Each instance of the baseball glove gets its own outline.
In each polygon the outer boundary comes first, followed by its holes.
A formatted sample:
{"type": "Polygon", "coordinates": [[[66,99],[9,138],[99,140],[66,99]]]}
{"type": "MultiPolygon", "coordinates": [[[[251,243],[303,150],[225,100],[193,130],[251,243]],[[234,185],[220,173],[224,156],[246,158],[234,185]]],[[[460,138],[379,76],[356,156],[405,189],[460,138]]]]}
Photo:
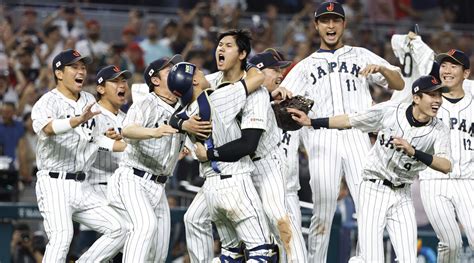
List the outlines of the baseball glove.
{"type": "Polygon", "coordinates": [[[287,112],[287,108],[294,108],[304,112],[307,114],[311,109],[314,103],[314,101],[305,97],[298,95],[280,102],[279,104],[273,104],[272,107],[274,111],[278,127],[286,131],[294,131],[300,129],[302,126],[292,119],[291,114],[287,112]]]}

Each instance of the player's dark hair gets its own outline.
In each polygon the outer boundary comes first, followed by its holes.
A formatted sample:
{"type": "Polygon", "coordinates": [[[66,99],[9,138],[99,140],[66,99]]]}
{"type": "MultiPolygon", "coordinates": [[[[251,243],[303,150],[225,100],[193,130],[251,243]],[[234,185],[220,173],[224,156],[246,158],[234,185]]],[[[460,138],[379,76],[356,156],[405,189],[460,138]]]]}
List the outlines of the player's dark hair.
{"type": "MultiPolygon", "coordinates": [[[[423,96],[423,93],[421,92],[419,92],[414,94],[412,94],[420,97],[420,100],[423,96]]],[[[412,102],[412,106],[415,106],[415,102],[413,100],[412,102]]]]}
{"type": "Polygon", "coordinates": [[[251,51],[251,41],[252,39],[250,31],[246,30],[238,29],[234,29],[221,33],[218,37],[218,42],[220,42],[224,37],[229,36],[233,36],[237,44],[239,53],[246,52],[246,56],[245,57],[241,62],[241,70],[245,70],[247,59],[251,51]]]}
{"type": "Polygon", "coordinates": [[[64,73],[64,66],[60,66],[60,67],[53,71],[53,74],[56,86],[58,83],[58,79],[55,72],[57,70],[63,71],[64,73]]]}

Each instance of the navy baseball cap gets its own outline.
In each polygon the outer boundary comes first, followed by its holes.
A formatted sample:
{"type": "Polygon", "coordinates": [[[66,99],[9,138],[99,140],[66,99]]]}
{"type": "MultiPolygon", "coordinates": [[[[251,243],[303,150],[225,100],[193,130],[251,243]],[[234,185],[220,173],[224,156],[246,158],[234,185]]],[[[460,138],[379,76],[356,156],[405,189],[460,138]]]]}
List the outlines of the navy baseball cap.
{"type": "Polygon", "coordinates": [[[291,63],[291,61],[283,61],[279,60],[270,52],[265,52],[254,55],[249,61],[250,63],[255,65],[258,69],[262,70],[266,68],[283,68],[288,67],[291,63]]]}
{"type": "Polygon", "coordinates": [[[431,76],[422,76],[416,80],[415,81],[412,85],[412,94],[415,94],[426,93],[440,89],[441,89],[442,94],[448,92],[448,88],[442,85],[441,84],[435,77],[431,76]]]}
{"type": "Polygon", "coordinates": [[[168,65],[171,64],[171,65],[175,65],[180,62],[184,61],[181,55],[177,54],[170,58],[168,57],[164,57],[156,60],[150,63],[147,67],[144,72],[144,79],[146,83],[150,88],[154,87],[153,83],[151,82],[151,78],[157,73],[168,65]]]}
{"type": "Polygon", "coordinates": [[[345,18],[345,13],[343,8],[342,5],[337,2],[331,2],[325,2],[321,4],[318,8],[315,13],[315,19],[317,20],[320,16],[328,14],[333,14],[342,17],[344,20],[345,18]]]}
{"type": "Polygon", "coordinates": [[[86,56],[82,56],[77,50],[72,49],[68,49],[61,52],[57,55],[54,58],[52,64],[53,71],[58,69],[62,69],[65,66],[70,65],[78,61],[82,60],[85,64],[89,64],[92,63],[92,59],[90,57],[86,56]]]}
{"type": "Polygon", "coordinates": [[[455,63],[461,65],[466,69],[470,69],[470,63],[469,59],[465,53],[459,50],[455,49],[452,49],[445,53],[442,53],[436,56],[436,61],[440,64],[446,59],[450,60],[455,63]]]}
{"type": "Polygon", "coordinates": [[[104,86],[106,81],[109,80],[113,80],[117,78],[122,75],[123,75],[125,79],[130,79],[132,75],[130,71],[126,70],[122,70],[122,71],[117,67],[113,65],[109,65],[109,66],[104,67],[97,73],[96,80],[96,84],[104,86]]]}
{"type": "Polygon", "coordinates": [[[196,65],[186,62],[180,62],[173,66],[168,75],[167,83],[170,91],[181,100],[181,106],[185,106],[189,104],[192,98],[193,90],[193,78],[194,74],[197,69],[196,65]]]}

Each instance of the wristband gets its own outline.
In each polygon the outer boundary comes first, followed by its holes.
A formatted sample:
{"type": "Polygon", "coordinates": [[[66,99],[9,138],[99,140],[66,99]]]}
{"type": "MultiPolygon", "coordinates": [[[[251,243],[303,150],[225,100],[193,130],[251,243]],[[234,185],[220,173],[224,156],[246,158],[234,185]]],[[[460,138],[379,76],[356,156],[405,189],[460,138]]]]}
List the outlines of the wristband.
{"type": "Polygon", "coordinates": [[[311,119],[311,126],[315,129],[325,128],[329,128],[329,118],[317,118],[315,119],[311,119]]]}
{"type": "Polygon", "coordinates": [[[105,136],[99,136],[99,137],[96,142],[99,147],[99,150],[104,151],[113,152],[113,146],[116,141],[112,139],[105,136]]]}
{"type": "Polygon", "coordinates": [[[428,166],[430,166],[432,164],[433,160],[433,155],[415,149],[414,157],[417,159],[421,162],[428,166]]]}
{"type": "Polygon", "coordinates": [[[56,119],[52,121],[52,127],[53,131],[56,135],[65,133],[66,132],[72,129],[72,127],[70,123],[70,119],[68,118],[64,119],[56,119]]]}

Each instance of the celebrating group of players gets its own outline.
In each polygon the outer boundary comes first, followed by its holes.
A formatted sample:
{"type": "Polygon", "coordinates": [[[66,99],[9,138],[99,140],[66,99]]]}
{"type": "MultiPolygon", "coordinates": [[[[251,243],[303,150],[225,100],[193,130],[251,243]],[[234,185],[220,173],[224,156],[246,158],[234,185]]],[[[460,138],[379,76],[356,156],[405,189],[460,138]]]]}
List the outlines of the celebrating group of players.
{"type": "Polygon", "coordinates": [[[358,224],[359,248],[353,262],[383,262],[383,232],[386,226],[399,262],[416,262],[416,227],[410,185],[421,171],[423,203],[440,241],[439,262],[455,262],[462,243],[460,231],[456,224],[456,215],[465,228],[470,244],[474,246],[474,200],[468,195],[473,189],[473,159],[474,107],[468,81],[470,62],[461,50],[453,50],[435,57],[440,69],[434,76],[426,76],[432,69],[434,54],[417,36],[405,35],[414,62],[423,57],[426,61],[417,64],[413,74],[417,80],[403,79],[399,69],[366,49],[344,45],[342,39],[346,22],[343,7],[336,2],[325,2],[316,9],[314,25],[321,39],[321,48],[295,66],[283,80],[282,69],[290,65],[277,50],[269,49],[247,60],[251,45],[248,33],[242,30],[226,31],[219,36],[215,55],[218,72],[205,76],[201,70],[178,55],[154,60],[145,70],[143,78],[150,91],[142,100],[134,102],[126,114],[119,109],[127,102],[129,72],[111,65],[101,69],[96,76],[97,100],[82,89],[90,59],[73,50],[65,50],[55,57],[52,67],[57,85],[34,105],[32,115],[34,131],[39,134],[37,198],[49,240],[43,262],[64,262],[73,234],[72,219],[103,234],[80,258],[78,262],[105,262],[122,250],[124,262],[164,262],[168,253],[170,234],[170,214],[164,186],[172,174],[181,153],[190,151],[200,162],[200,174],[206,181],[185,213],[186,241],[191,262],[210,262],[214,259],[211,221],[216,224],[222,246],[218,262],[326,262],[330,231],[341,179],[344,174],[355,203],[358,224]],[[307,246],[301,232],[301,217],[297,193],[299,189],[297,149],[301,140],[308,153],[314,206],[307,246]],[[315,101],[309,116],[295,109],[288,109],[296,122],[305,127],[298,131],[283,131],[277,127],[271,103],[292,95],[302,95],[315,101]],[[393,100],[373,106],[368,83],[402,91],[393,100]],[[376,144],[371,145],[367,132],[378,132],[376,144]],[[427,57],[417,53],[431,52],[427,57]]]}

